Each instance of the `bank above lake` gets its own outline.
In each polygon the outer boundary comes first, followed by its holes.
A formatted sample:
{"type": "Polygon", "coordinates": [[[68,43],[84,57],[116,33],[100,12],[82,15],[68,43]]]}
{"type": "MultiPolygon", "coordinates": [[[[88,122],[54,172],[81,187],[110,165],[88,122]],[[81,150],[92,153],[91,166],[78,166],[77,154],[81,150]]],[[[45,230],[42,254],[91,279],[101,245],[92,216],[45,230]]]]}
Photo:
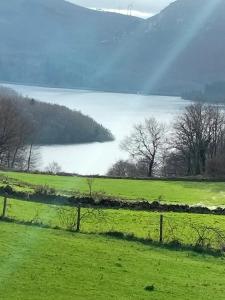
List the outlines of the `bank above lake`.
{"type": "Polygon", "coordinates": [[[0,99],[9,101],[13,101],[17,114],[21,114],[31,121],[28,123],[31,125],[33,133],[29,138],[29,142],[38,145],[49,145],[56,144],[60,145],[69,144],[76,144],[112,141],[114,138],[111,132],[93,119],[79,111],[66,107],[62,105],[46,103],[37,100],[31,97],[24,97],[10,89],[4,87],[0,87],[0,99]]]}

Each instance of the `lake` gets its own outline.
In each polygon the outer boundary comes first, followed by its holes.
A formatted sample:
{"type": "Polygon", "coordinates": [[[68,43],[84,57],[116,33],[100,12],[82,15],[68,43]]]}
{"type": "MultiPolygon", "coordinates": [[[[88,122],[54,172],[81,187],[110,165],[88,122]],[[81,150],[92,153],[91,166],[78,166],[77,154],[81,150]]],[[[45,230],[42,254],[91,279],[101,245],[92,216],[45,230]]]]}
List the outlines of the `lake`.
{"type": "Polygon", "coordinates": [[[39,169],[44,170],[47,165],[53,161],[58,162],[64,172],[78,173],[83,175],[92,174],[105,174],[110,166],[119,159],[124,159],[128,158],[127,154],[120,149],[121,140],[130,133],[134,124],[141,122],[146,118],[152,117],[169,124],[184,108],[189,102],[178,97],[158,96],[148,96],[132,94],[111,93],[55,88],[46,88],[30,86],[17,85],[11,84],[9,85],[3,84],[12,88],[24,96],[28,96],[41,101],[63,105],[81,112],[92,117],[98,122],[112,131],[116,139],[115,141],[106,143],[96,143],[76,145],[57,145],[40,147],[41,159],[39,169]]]}

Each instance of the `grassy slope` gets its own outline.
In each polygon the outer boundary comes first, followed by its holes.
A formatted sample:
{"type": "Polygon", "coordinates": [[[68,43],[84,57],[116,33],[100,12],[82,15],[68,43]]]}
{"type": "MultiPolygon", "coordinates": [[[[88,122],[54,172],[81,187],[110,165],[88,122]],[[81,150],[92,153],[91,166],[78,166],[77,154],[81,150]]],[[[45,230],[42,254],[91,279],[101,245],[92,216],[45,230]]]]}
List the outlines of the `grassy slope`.
{"type": "Polygon", "coordinates": [[[225,269],[225,262],[223,258],[216,258],[185,252],[175,252],[143,245],[137,243],[108,239],[94,235],[84,235],[22,226],[0,222],[0,241],[0,296],[1,300],[39,300],[88,299],[92,300],[111,299],[130,299],[175,300],[188,300],[192,299],[199,300],[224,299],[225,287],[224,273],[225,269]],[[155,291],[151,292],[144,291],[144,287],[151,284],[155,285],[155,291]]]}
{"type": "MultiPolygon", "coordinates": [[[[159,238],[159,213],[138,211],[120,210],[101,210],[100,215],[97,210],[94,214],[89,215],[81,221],[81,231],[88,233],[103,233],[112,231],[121,232],[128,234],[132,234],[138,238],[152,239],[157,242],[159,238]]],[[[169,242],[172,240],[178,240],[184,244],[195,244],[198,236],[193,226],[200,228],[202,225],[219,229],[225,231],[225,217],[223,216],[203,215],[171,213],[164,213],[164,241],[169,242]]],[[[63,215],[63,223],[58,210],[60,208],[54,205],[48,205],[23,201],[14,200],[10,199],[8,203],[9,205],[7,212],[7,216],[19,221],[30,221],[41,223],[53,227],[57,226],[63,228],[65,228],[73,222],[77,215],[71,214],[72,208],[66,208],[70,211],[63,215]]],[[[220,241],[212,240],[212,246],[221,248],[220,241]]],[[[88,212],[85,208],[80,211],[82,216],[88,212]]],[[[1,214],[3,200],[4,199],[0,198],[0,212],[1,214]]]]}
{"type": "MultiPolygon", "coordinates": [[[[140,199],[155,200],[160,197],[162,202],[167,202],[191,204],[218,205],[225,205],[225,183],[221,182],[196,182],[174,181],[170,181],[124,180],[102,179],[96,179],[93,186],[93,190],[98,192],[102,191],[108,194],[129,199],[140,199]]],[[[85,178],[42,175],[38,175],[12,172],[6,173],[0,173],[12,178],[17,179],[21,181],[36,185],[42,185],[47,184],[55,188],[59,191],[69,191],[71,192],[75,190],[83,192],[87,192],[88,190],[85,178]]]]}

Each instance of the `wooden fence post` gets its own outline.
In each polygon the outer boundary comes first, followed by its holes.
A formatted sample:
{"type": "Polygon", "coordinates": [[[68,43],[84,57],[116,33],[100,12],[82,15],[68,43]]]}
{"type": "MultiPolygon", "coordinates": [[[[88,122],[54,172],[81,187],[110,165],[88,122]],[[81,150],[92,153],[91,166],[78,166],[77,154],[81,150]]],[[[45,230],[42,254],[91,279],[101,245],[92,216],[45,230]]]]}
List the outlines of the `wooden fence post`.
{"type": "Polygon", "coordinates": [[[76,231],[79,232],[80,231],[80,227],[81,215],[81,210],[80,203],[77,207],[77,222],[76,231]]]}
{"type": "Polygon", "coordinates": [[[159,242],[162,243],[163,241],[163,215],[160,215],[160,231],[159,242]]]}
{"type": "Polygon", "coordinates": [[[5,195],[4,199],[3,206],[2,218],[5,218],[6,217],[7,203],[7,198],[5,195]]]}

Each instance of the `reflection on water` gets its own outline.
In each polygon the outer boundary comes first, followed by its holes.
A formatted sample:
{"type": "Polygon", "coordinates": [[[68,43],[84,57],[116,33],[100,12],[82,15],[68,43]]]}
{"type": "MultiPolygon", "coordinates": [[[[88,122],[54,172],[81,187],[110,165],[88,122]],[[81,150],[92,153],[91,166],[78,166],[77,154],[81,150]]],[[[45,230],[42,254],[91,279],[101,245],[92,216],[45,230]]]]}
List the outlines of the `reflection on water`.
{"type": "Polygon", "coordinates": [[[42,161],[40,169],[44,169],[50,162],[54,161],[58,162],[64,171],[82,174],[105,174],[109,167],[117,160],[123,158],[127,158],[127,154],[120,150],[119,145],[121,140],[130,132],[133,125],[146,119],[153,116],[162,122],[170,123],[173,119],[188,103],[178,97],[156,96],[146,96],[130,94],[110,93],[62,89],[34,87],[17,85],[9,85],[14,89],[25,96],[29,96],[42,101],[64,105],[72,109],[79,110],[92,117],[104,126],[111,130],[116,138],[115,142],[101,143],[96,143],[79,145],[47,146],[41,147],[41,151],[42,161]]]}

